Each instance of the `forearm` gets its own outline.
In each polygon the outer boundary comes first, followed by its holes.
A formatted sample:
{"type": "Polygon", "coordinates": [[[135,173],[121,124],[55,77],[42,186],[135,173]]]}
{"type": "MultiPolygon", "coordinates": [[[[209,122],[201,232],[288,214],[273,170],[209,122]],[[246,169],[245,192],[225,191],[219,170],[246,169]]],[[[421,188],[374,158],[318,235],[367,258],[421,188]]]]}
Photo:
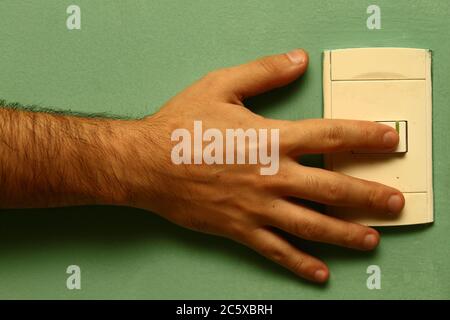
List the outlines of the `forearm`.
{"type": "Polygon", "coordinates": [[[123,120],[75,117],[38,112],[22,111],[0,107],[0,207],[6,208],[25,207],[49,207],[71,205],[100,204],[123,204],[129,196],[127,184],[123,183],[125,172],[126,153],[123,128],[129,124],[123,120]]]}

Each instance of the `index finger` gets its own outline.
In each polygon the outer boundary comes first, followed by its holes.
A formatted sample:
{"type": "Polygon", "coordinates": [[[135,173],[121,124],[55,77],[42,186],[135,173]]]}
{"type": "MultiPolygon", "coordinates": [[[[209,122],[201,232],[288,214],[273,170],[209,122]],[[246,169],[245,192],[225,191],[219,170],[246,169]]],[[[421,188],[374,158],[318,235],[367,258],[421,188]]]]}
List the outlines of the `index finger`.
{"type": "Polygon", "coordinates": [[[296,155],[307,153],[322,153],[369,149],[377,150],[381,151],[386,150],[390,150],[396,147],[399,141],[399,136],[395,129],[389,126],[375,122],[370,121],[331,119],[310,119],[293,122],[287,132],[286,139],[292,153],[296,155]]]}

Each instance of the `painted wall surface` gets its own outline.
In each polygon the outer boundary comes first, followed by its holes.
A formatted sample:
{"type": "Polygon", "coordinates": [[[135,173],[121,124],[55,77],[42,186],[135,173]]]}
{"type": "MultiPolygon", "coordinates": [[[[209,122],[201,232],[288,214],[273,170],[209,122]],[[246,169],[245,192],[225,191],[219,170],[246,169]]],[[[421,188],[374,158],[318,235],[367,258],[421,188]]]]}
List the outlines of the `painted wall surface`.
{"type": "Polygon", "coordinates": [[[117,1],[83,0],[62,1],[58,0],[28,1],[2,0],[0,6],[0,97],[7,100],[84,112],[102,112],[138,117],[156,111],[166,100],[211,69],[241,63],[256,57],[302,47],[310,52],[310,68],[302,79],[287,87],[248,101],[254,111],[273,118],[292,119],[322,117],[322,91],[321,58],[323,50],[336,48],[380,46],[429,48],[433,50],[433,117],[435,220],[434,225],[380,229],[383,242],[374,253],[362,253],[326,245],[298,242],[304,250],[320,257],[330,265],[331,277],[328,285],[320,286],[307,283],[250,250],[228,240],[192,232],[171,224],[153,214],[134,209],[109,207],[92,207],[28,210],[5,210],[0,213],[0,298],[273,298],[277,299],[346,298],[450,298],[450,146],[449,142],[450,100],[450,1],[402,1],[288,1],[232,0],[160,1],[126,0],[117,1]],[[66,26],[66,9],[72,3],[81,7],[81,30],[68,30],[66,26]],[[381,7],[381,30],[368,30],[366,9],[371,3],[381,7]],[[81,290],[68,290],[66,268],[73,263],[81,268],[81,290]],[[382,273],[381,290],[367,290],[368,265],[379,265],[382,273]]]}

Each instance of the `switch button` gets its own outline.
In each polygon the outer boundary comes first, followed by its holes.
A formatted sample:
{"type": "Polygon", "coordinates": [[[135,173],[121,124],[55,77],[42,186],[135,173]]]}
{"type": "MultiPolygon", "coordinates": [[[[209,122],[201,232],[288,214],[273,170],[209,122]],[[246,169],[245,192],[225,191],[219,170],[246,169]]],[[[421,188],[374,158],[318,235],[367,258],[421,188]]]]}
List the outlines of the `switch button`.
{"type": "Polygon", "coordinates": [[[407,137],[408,139],[407,128],[407,121],[378,121],[379,123],[390,126],[394,128],[395,128],[399,135],[399,142],[397,148],[393,151],[391,152],[396,153],[406,153],[408,150],[408,144],[407,137]]]}
{"type": "Polygon", "coordinates": [[[391,151],[382,152],[375,152],[372,150],[357,150],[353,151],[353,153],[357,154],[361,154],[384,153],[406,153],[408,150],[408,144],[407,137],[408,139],[407,128],[407,121],[401,120],[397,121],[377,121],[377,122],[382,124],[387,125],[393,128],[398,132],[399,136],[399,142],[397,148],[391,151]]]}

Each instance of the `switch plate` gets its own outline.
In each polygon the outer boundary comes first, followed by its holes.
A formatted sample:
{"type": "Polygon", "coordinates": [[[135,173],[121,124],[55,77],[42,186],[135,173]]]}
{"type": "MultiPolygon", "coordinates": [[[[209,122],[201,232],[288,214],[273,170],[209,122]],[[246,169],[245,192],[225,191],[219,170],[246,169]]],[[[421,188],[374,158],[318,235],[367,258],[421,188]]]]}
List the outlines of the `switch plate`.
{"type": "Polygon", "coordinates": [[[433,222],[432,161],[432,116],[431,51],[424,49],[400,48],[354,48],[325,51],[323,58],[323,77],[324,117],[332,119],[352,119],[376,121],[398,128],[400,139],[399,145],[396,150],[386,153],[376,153],[366,150],[336,153],[325,155],[325,165],[327,169],[368,180],[376,181],[396,188],[403,192],[406,202],[402,213],[398,216],[388,218],[383,214],[371,212],[364,212],[360,209],[337,207],[329,207],[328,212],[343,219],[374,226],[403,225],[426,223],[433,222]]]}

